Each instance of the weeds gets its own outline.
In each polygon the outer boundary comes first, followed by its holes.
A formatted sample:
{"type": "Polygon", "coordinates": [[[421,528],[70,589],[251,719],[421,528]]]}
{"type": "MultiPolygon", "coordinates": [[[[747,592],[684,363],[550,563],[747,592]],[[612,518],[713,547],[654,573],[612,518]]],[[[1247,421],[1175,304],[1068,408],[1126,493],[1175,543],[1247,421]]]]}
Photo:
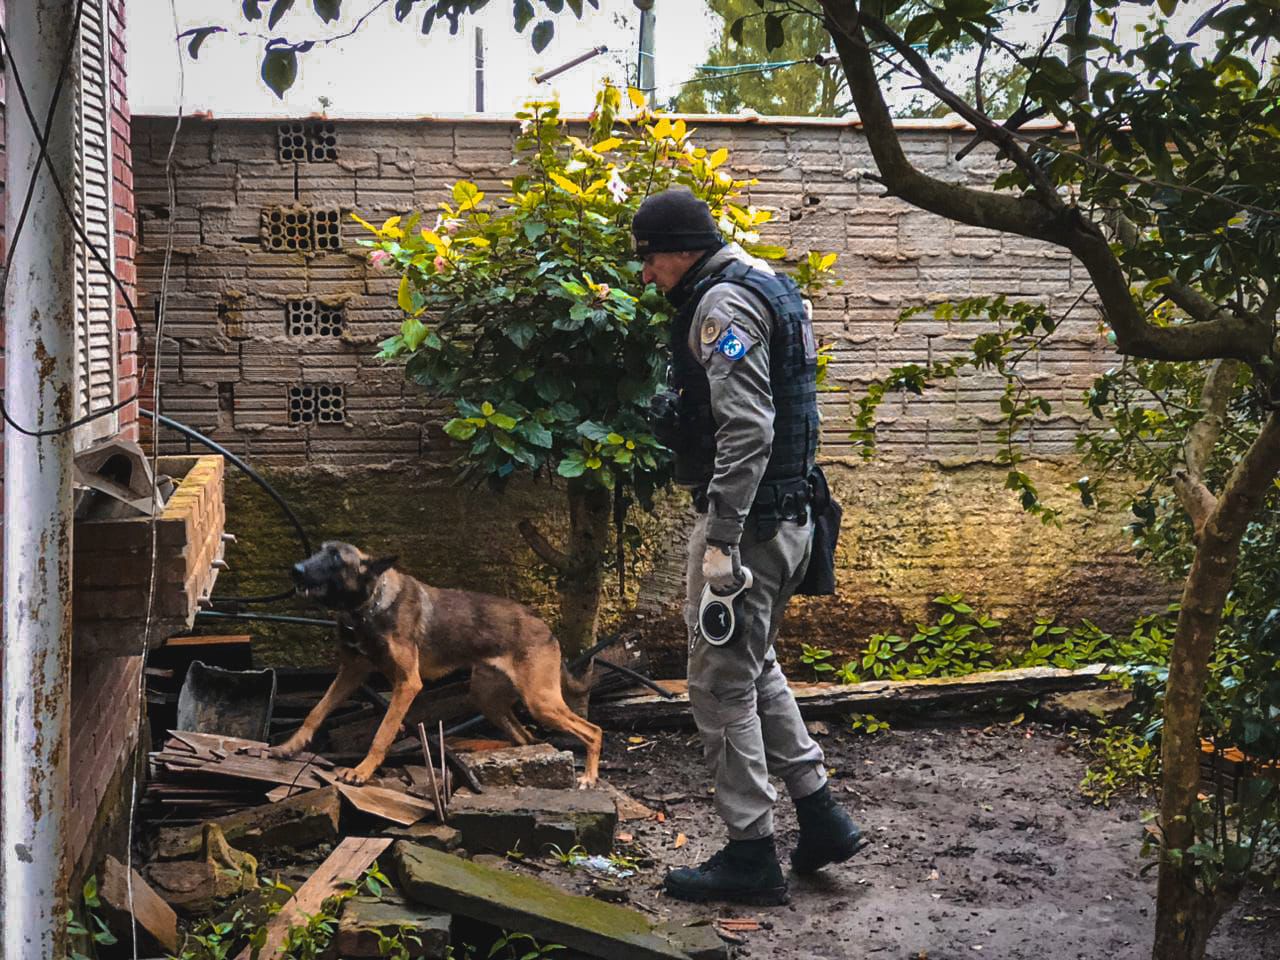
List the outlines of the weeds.
{"type": "Polygon", "coordinates": [[[1159,756],[1152,744],[1124,727],[1109,727],[1099,735],[1091,739],[1088,745],[1095,756],[1080,784],[1080,791],[1096,805],[1107,807],[1116,796],[1134,789],[1143,781],[1154,777],[1159,756]]]}

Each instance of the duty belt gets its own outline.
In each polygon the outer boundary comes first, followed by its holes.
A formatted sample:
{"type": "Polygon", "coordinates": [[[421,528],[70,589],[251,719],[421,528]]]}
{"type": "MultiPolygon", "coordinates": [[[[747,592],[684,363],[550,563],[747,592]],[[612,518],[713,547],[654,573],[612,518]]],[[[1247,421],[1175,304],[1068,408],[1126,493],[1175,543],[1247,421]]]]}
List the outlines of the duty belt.
{"type": "MultiPolygon", "coordinates": [[[[747,523],[755,523],[756,539],[762,542],[772,539],[781,523],[789,521],[801,524],[808,522],[811,488],[808,478],[797,479],[760,484],[747,517],[747,523]]],[[[710,508],[706,486],[695,488],[692,494],[694,507],[697,513],[706,514],[710,508]]]]}

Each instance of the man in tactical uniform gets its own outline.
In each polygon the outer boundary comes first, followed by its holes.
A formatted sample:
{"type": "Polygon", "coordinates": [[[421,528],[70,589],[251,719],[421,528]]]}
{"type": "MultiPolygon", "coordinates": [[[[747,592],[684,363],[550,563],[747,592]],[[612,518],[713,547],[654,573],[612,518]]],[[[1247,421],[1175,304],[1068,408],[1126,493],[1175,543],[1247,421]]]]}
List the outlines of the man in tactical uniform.
{"type": "Polygon", "coordinates": [[[646,283],[654,282],[677,309],[671,328],[673,410],[655,421],[655,434],[676,453],[676,481],[691,488],[699,519],[690,537],[686,613],[690,639],[688,672],[690,703],[714,777],[716,810],[728,828],[729,844],[701,865],[671,871],[664,882],[668,894],[680,899],[772,904],[787,902],[787,887],[774,844],[772,774],[784,782],[796,806],[801,838],[791,856],[793,872],[807,874],[852,856],[860,846],[860,830],[829,794],[822,750],[809,736],[775,655],[774,643],[788,601],[805,575],[814,527],[808,503],[819,429],[816,395],[816,348],[807,304],[793,282],[722,238],[706,204],[685,189],[671,189],[646,198],[633,219],[632,230],[646,283]],[[725,594],[744,584],[744,567],[751,571],[752,583],[734,604],[736,629],[724,645],[711,645],[699,629],[699,605],[705,584],[725,594]]]}

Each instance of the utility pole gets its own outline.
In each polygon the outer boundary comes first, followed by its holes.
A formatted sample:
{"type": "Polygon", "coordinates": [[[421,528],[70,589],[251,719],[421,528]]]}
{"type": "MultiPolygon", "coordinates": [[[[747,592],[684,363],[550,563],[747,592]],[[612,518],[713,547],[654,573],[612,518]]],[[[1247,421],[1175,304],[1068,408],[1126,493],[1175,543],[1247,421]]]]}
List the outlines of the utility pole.
{"type": "Polygon", "coordinates": [[[648,96],[650,107],[656,107],[656,88],[654,54],[655,15],[653,9],[655,0],[633,0],[635,7],[640,11],[639,48],[637,67],[637,87],[648,96]]]}
{"type": "MultiPolygon", "coordinates": [[[[68,809],[71,639],[72,433],[32,438],[8,427],[4,430],[3,633],[3,782],[0,809],[0,903],[3,909],[3,956],[9,959],[66,957],[67,864],[65,827],[68,809]]],[[[7,163],[5,201],[6,236],[16,242],[5,294],[5,401],[13,420],[30,431],[65,426],[74,416],[75,294],[72,221],[61,204],[47,168],[40,170],[22,235],[14,238],[27,184],[37,171],[38,140],[17,100],[12,54],[18,54],[33,113],[43,123],[61,72],[72,70],[75,0],[26,0],[8,4],[6,89],[11,92],[5,122],[7,163]]],[[[67,76],[48,139],[48,161],[70,194],[74,183],[72,119],[75,86],[67,76]]]]}
{"type": "Polygon", "coordinates": [[[482,28],[475,27],[475,112],[483,113],[485,109],[484,84],[484,55],[483,32],[482,28]]]}

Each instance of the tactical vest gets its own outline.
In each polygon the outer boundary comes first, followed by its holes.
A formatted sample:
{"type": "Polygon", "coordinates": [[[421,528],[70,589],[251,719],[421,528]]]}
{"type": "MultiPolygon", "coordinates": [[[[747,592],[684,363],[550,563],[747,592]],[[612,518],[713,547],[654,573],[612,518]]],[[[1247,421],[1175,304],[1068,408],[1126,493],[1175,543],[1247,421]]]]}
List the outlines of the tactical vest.
{"type": "Polygon", "coordinates": [[[702,298],[714,285],[734,283],[748,290],[769,307],[773,325],[769,343],[771,392],[775,411],[772,450],[761,482],[762,494],[766,485],[804,480],[815,462],[819,425],[816,397],[816,356],[811,325],[800,291],[789,277],[771,274],[742,261],[734,261],[718,272],[696,282],[686,302],[682,303],[671,325],[671,385],[678,395],[677,409],[681,442],[676,450],[676,482],[688,484],[707,484],[714,475],[716,443],[707,372],[689,348],[689,329],[702,298]]]}

